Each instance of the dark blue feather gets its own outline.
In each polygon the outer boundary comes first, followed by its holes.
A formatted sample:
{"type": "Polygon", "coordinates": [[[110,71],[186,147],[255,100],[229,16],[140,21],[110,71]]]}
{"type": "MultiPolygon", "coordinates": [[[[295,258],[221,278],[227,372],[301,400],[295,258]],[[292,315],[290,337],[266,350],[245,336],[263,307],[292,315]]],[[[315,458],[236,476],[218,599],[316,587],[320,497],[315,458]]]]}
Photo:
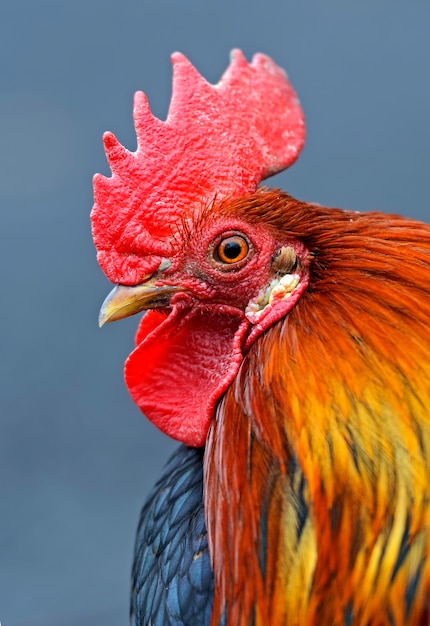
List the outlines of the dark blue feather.
{"type": "Polygon", "coordinates": [[[131,626],[209,626],[212,612],[214,583],[209,554],[203,504],[203,476],[202,463],[204,450],[180,446],[167,463],[159,480],[151,492],[142,510],[137,533],[132,574],[131,626]]]}

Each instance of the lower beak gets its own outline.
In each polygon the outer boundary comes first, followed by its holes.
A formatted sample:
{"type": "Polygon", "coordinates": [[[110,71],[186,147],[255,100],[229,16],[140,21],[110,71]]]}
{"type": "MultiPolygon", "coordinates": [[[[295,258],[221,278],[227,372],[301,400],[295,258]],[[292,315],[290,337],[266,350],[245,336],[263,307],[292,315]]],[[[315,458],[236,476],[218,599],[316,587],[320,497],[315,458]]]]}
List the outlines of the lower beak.
{"type": "Polygon", "coordinates": [[[141,284],[134,286],[117,285],[108,295],[102,305],[99,315],[99,326],[101,327],[106,323],[115,321],[138,313],[144,310],[158,308],[165,308],[170,306],[170,299],[173,294],[184,290],[183,287],[177,285],[169,286],[170,285],[157,286],[154,284],[156,279],[149,280],[141,284]]]}

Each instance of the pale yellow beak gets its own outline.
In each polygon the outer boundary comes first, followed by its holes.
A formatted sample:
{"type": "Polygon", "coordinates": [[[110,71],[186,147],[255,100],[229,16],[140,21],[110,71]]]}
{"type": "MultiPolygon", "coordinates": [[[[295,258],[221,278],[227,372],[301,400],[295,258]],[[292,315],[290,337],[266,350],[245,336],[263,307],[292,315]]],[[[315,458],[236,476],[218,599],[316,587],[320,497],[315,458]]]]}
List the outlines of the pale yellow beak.
{"type": "Polygon", "coordinates": [[[185,291],[183,287],[176,285],[155,286],[156,279],[149,278],[146,282],[133,286],[117,285],[108,295],[104,301],[100,310],[99,317],[99,326],[101,327],[106,323],[115,321],[138,313],[144,310],[158,308],[167,308],[170,304],[170,299],[173,294],[181,291],[185,291]]]}

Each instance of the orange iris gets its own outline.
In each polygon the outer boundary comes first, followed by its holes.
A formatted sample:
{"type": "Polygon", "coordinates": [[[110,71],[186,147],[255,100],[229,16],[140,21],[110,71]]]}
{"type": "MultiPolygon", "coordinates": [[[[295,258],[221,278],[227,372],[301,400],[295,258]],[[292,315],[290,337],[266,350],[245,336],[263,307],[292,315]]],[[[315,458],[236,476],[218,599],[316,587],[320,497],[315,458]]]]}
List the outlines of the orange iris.
{"type": "Polygon", "coordinates": [[[217,246],[216,251],[218,258],[222,263],[231,264],[236,263],[244,259],[248,255],[249,249],[249,245],[247,241],[244,237],[237,235],[233,235],[222,240],[217,246]]]}

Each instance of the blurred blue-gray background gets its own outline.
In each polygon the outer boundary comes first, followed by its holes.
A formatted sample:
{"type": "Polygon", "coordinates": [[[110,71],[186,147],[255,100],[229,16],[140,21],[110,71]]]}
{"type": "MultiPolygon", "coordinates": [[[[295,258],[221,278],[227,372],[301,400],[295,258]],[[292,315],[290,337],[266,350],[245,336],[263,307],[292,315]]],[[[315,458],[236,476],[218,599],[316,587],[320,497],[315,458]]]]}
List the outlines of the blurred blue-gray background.
{"type": "Polygon", "coordinates": [[[129,149],[136,147],[131,115],[133,91],[146,90],[155,115],[166,117],[171,85],[170,52],[182,50],[210,82],[216,82],[228,64],[229,49],[240,46],[249,58],[256,51],[266,52],[287,69],[307,115],[308,139],[299,163],[273,181],[298,197],[357,210],[380,210],[403,213],[425,220],[430,220],[429,180],[430,152],[430,3],[426,0],[220,0],[210,3],[194,0],[2,0],[0,8],[0,181],[2,294],[1,313],[0,562],[0,620],[4,626],[119,626],[128,624],[128,592],[133,540],[140,507],[174,444],[156,431],[132,404],[123,384],[122,365],[132,346],[136,318],[97,329],[97,309],[110,287],[97,266],[91,240],[88,216],[92,201],[91,177],[94,171],[108,172],[101,145],[102,132],[110,128],[129,149]]]}

